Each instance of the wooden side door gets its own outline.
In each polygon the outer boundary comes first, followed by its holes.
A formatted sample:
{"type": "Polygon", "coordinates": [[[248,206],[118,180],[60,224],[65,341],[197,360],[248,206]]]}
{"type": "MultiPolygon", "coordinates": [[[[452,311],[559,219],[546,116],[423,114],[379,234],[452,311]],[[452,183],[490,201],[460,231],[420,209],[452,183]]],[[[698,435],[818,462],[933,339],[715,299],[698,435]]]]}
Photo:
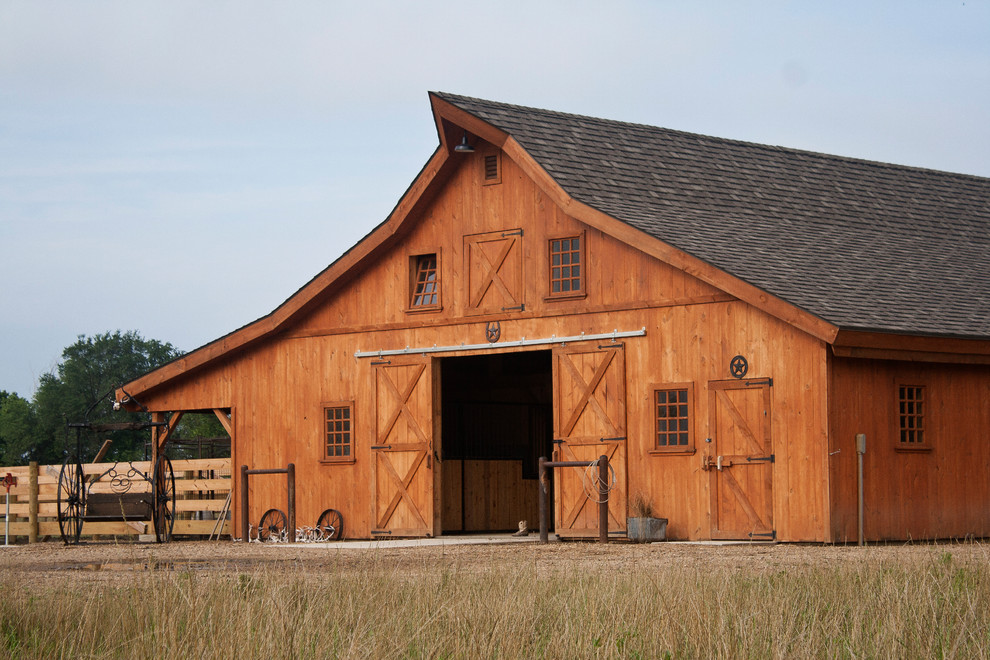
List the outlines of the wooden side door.
{"type": "Polygon", "coordinates": [[[498,312],[524,311],[524,305],[522,228],[464,236],[465,271],[467,275],[468,299],[467,313],[472,314],[498,312]]]}
{"type": "Polygon", "coordinates": [[[377,364],[373,367],[375,386],[375,444],[371,447],[374,464],[373,521],[372,534],[398,536],[432,536],[435,532],[434,507],[434,415],[433,366],[428,357],[377,364]]]}
{"type": "Polygon", "coordinates": [[[712,539],[731,539],[774,540],[772,488],[774,460],[771,432],[771,379],[747,379],[709,382],[709,402],[710,428],[712,435],[711,454],[704,457],[703,465],[710,473],[712,539]]]}
{"type": "MultiPolygon", "coordinates": [[[[609,534],[626,532],[626,412],[624,350],[622,343],[575,347],[562,347],[553,349],[554,418],[555,461],[594,461],[604,454],[609,458],[611,489],[609,493],[609,534]]],[[[599,528],[597,482],[597,468],[567,467],[556,469],[554,477],[556,534],[563,538],[597,537],[599,528]]]]}

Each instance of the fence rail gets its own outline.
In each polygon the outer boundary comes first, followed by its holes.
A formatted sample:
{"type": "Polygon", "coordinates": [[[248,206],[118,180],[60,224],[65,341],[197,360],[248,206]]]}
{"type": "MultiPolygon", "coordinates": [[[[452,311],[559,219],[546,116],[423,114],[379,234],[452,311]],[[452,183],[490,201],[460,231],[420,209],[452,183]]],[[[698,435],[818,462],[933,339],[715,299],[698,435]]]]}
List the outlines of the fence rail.
{"type": "MultiPolygon", "coordinates": [[[[230,534],[229,501],[231,486],[230,459],[209,458],[172,461],[175,478],[176,497],[174,535],[205,536],[230,534]]],[[[9,534],[12,542],[18,537],[60,539],[57,517],[57,490],[61,465],[32,465],[0,468],[0,478],[9,473],[17,479],[17,485],[10,488],[9,495],[0,488],[0,496],[9,497],[9,534]]],[[[111,522],[84,522],[81,536],[110,535],[154,535],[154,530],[150,521],[128,521],[111,522]]],[[[114,463],[83,464],[83,472],[88,481],[105,473],[114,463]]],[[[136,461],[130,464],[138,471],[149,473],[153,470],[149,461],[136,461]]],[[[7,501],[3,501],[0,511],[0,535],[6,528],[7,501]]],[[[132,492],[150,491],[150,484],[140,479],[134,482],[132,492]]],[[[91,492],[110,492],[110,485],[101,481],[93,484],[91,492]]],[[[129,465],[121,462],[118,468],[129,465]]]]}

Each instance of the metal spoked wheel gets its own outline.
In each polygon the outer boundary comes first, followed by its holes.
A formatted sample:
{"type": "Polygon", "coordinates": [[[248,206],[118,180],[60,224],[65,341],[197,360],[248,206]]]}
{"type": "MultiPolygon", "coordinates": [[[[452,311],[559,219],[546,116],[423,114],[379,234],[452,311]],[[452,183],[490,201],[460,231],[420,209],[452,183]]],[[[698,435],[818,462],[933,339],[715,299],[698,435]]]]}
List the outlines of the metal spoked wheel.
{"type": "Polygon", "coordinates": [[[175,519],[175,480],[171,461],[164,455],[160,455],[156,461],[152,484],[152,498],[153,502],[152,515],[152,520],[157,542],[162,543],[171,541],[175,519]]]}
{"type": "Polygon", "coordinates": [[[320,516],[317,523],[317,531],[318,535],[321,540],[330,541],[338,540],[342,537],[343,525],[343,521],[341,513],[334,509],[326,509],[320,516]]]}
{"type": "Polygon", "coordinates": [[[287,519],[285,513],[278,509],[270,509],[263,514],[259,524],[258,537],[259,541],[265,542],[269,541],[274,542],[279,542],[287,540],[287,519]]]}
{"type": "Polygon", "coordinates": [[[62,539],[65,544],[78,544],[81,532],[86,505],[84,476],[82,466],[78,460],[66,460],[61,467],[58,484],[57,499],[57,517],[62,539]]]}

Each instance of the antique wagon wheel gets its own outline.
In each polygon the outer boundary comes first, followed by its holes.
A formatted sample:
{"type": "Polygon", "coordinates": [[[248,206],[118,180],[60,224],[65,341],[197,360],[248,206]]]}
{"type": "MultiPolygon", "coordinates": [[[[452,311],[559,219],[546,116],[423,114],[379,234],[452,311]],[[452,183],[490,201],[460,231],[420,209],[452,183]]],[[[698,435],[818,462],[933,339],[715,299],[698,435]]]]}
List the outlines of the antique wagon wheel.
{"type": "Polygon", "coordinates": [[[258,535],[259,541],[282,541],[287,539],[287,519],[285,514],[279,509],[270,509],[263,514],[259,524],[258,535]]]}
{"type": "Polygon", "coordinates": [[[161,543],[171,541],[175,518],[175,480],[171,461],[163,454],[157,458],[153,475],[152,488],[152,519],[157,542],[161,543]]]}
{"type": "Polygon", "coordinates": [[[317,523],[317,528],[320,540],[338,540],[342,537],[343,522],[341,513],[334,509],[326,509],[320,516],[317,523]]]}
{"type": "Polygon", "coordinates": [[[62,538],[65,544],[77,544],[81,533],[86,503],[86,494],[83,470],[78,459],[72,460],[67,459],[62,465],[59,476],[57,495],[57,517],[62,538]]]}

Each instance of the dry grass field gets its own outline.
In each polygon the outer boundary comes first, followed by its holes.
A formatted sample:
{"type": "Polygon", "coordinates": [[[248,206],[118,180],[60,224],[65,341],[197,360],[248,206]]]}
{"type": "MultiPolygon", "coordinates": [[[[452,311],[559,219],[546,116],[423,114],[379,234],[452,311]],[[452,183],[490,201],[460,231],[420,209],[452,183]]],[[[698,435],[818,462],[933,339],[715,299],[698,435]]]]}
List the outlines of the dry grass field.
{"type": "Polygon", "coordinates": [[[162,545],[95,543],[67,548],[58,543],[0,548],[0,656],[15,658],[164,658],[168,657],[381,658],[909,658],[990,658],[990,546],[979,543],[867,547],[779,545],[706,546],[667,543],[652,545],[569,543],[431,547],[365,550],[230,543],[185,542],[162,545]]]}

